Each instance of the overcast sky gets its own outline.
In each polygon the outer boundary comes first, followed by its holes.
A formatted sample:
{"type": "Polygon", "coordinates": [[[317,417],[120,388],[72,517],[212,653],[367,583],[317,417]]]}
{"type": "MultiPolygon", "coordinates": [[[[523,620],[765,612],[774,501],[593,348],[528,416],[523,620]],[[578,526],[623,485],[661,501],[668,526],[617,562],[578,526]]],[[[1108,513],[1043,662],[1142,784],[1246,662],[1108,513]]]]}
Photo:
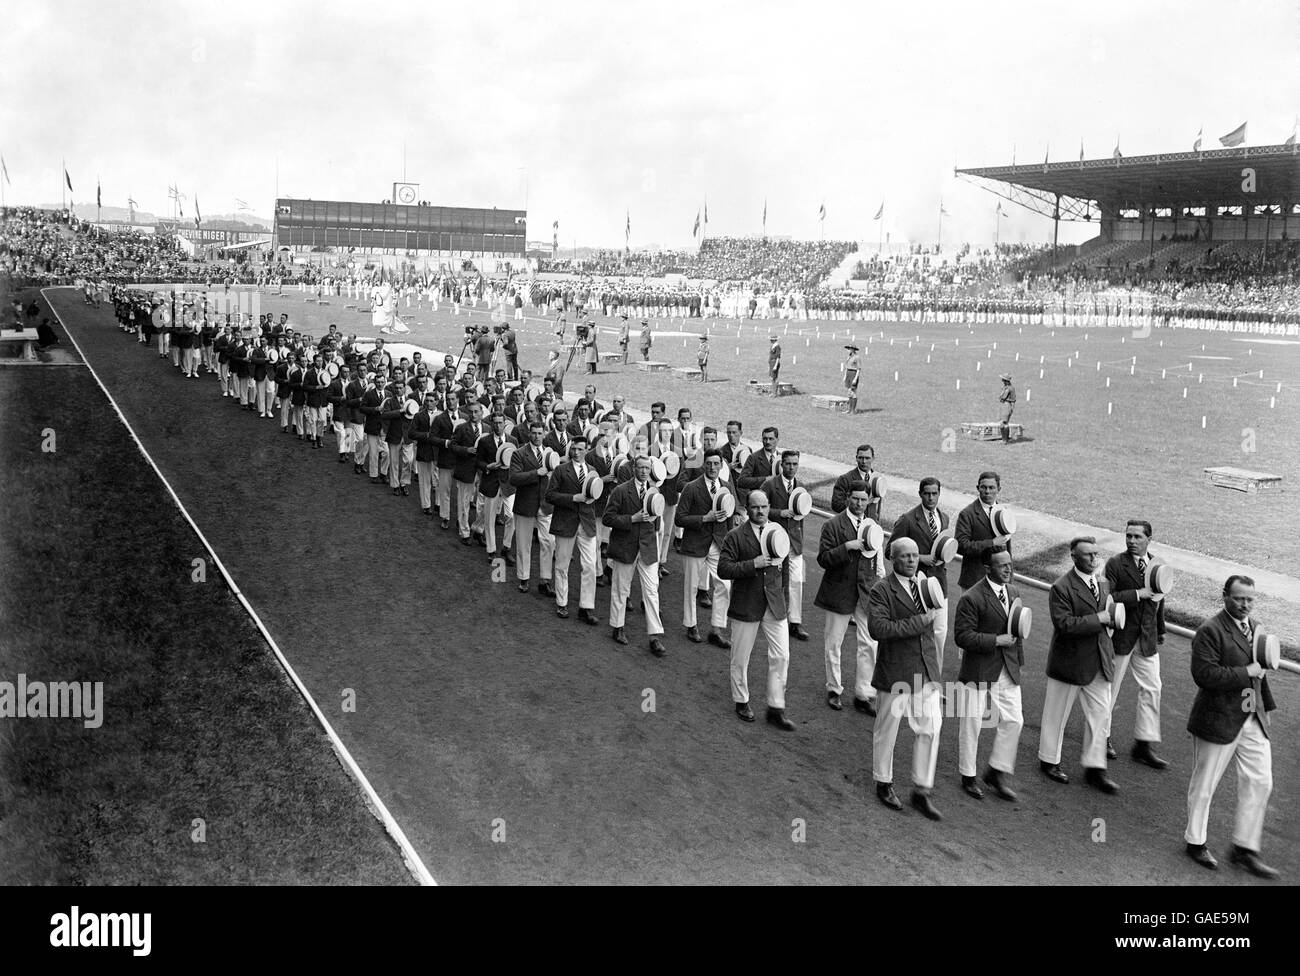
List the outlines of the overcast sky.
{"type": "MultiPolygon", "coordinates": [[[[234,211],[237,197],[262,216],[271,215],[278,158],[280,195],[378,202],[405,175],[436,205],[528,207],[530,240],[546,240],[556,219],[561,243],[623,245],[625,212],[631,211],[632,245],[690,246],[693,221],[707,194],[711,235],[758,233],[766,200],[768,234],[817,237],[817,208],[826,201],[826,237],[875,241],[881,225],[871,220],[883,200],[890,239],[934,242],[942,195],[945,240],[992,241],[996,198],[952,176],[954,166],[1002,165],[1011,161],[1069,160],[1109,156],[1117,140],[1124,155],[1187,150],[1203,124],[1207,145],[1248,119],[1248,145],[1281,143],[1300,112],[1300,5],[1290,0],[895,3],[571,2],[301,4],[285,2],[155,3],[82,0],[36,6],[1,0],[9,10],[0,47],[0,144],[11,178],[7,201],[57,202],[64,156],[79,200],[92,200],[98,176],[105,205],[125,206],[129,191],[141,208],[165,215],[172,181],[208,214],[234,211]]],[[[1002,239],[1049,240],[1051,222],[1021,214],[1002,222],[1002,239]]],[[[1063,241],[1086,240],[1096,227],[1063,227],[1063,241]]]]}

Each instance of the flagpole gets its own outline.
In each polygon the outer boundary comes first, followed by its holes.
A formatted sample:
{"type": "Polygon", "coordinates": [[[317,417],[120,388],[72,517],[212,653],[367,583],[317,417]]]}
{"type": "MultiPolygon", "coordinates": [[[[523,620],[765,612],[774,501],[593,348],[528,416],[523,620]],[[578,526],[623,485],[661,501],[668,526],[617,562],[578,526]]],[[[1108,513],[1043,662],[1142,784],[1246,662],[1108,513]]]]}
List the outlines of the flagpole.
{"type": "Polygon", "coordinates": [[[61,207],[66,210],[67,206],[66,185],[67,181],[66,158],[61,158],[61,162],[62,166],[64,179],[61,183],[61,207]]]}
{"type": "Polygon", "coordinates": [[[943,214],[942,198],[941,197],[939,206],[938,223],[938,231],[936,249],[936,255],[941,249],[942,220],[943,214]]]}

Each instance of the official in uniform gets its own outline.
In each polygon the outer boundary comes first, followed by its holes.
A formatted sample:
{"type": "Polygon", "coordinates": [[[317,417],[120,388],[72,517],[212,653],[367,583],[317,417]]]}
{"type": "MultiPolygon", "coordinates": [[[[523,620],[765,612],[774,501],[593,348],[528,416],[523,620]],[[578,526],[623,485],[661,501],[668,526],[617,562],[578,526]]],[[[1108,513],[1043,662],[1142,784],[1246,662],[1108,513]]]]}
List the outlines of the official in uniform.
{"type": "Polygon", "coordinates": [[[1191,645],[1191,672],[1198,689],[1186,726],[1193,737],[1193,767],[1188,793],[1188,821],[1185,833],[1188,856],[1206,868],[1215,868],[1218,864],[1206,845],[1210,804],[1225,771],[1235,762],[1237,773],[1237,797],[1231,862],[1262,878],[1277,878],[1280,872],[1260,860],[1263,824],[1272,787],[1272,767],[1269,712],[1276,708],[1263,667],[1255,660],[1252,651],[1258,625],[1250,617],[1255,597],[1254,581],[1249,576],[1229,575],[1223,589],[1224,609],[1199,625],[1191,645]]]}
{"type": "Polygon", "coordinates": [[[614,487],[601,520],[611,529],[607,555],[612,565],[612,578],[609,621],[613,641],[624,645],[628,643],[624,627],[626,609],[634,573],[640,583],[650,650],[657,657],[664,657],[663,628],[659,610],[659,576],[657,564],[659,560],[659,518],[645,511],[647,493],[654,490],[649,484],[652,460],[646,456],[636,459],[634,479],[614,487]]]}
{"type": "Polygon", "coordinates": [[[749,703],[748,672],[749,660],[760,626],[766,639],[768,652],[767,708],[766,721],[785,731],[795,731],[795,725],[785,714],[785,694],[788,676],[789,650],[785,600],[787,586],[785,560],[777,560],[763,552],[759,537],[768,520],[769,501],[762,491],[754,490],[747,495],[748,522],[733,529],[724,538],[719,559],[718,574],[721,579],[733,581],[728,616],[732,623],[732,645],[730,661],[730,685],[736,713],[741,720],[752,723],[754,715],[749,703]]]}
{"type": "Polygon", "coordinates": [[[774,397],[778,395],[778,380],[781,367],[781,360],[782,350],[778,336],[773,335],[768,338],[771,344],[769,351],[769,371],[771,382],[771,393],[774,397]]]}
{"type": "Polygon", "coordinates": [[[847,413],[851,415],[857,415],[858,389],[861,372],[860,368],[859,347],[855,345],[848,345],[844,347],[849,353],[844,364],[844,371],[843,382],[848,396],[847,413]]]}
{"type": "Polygon", "coordinates": [[[1069,543],[1073,569],[1056,580],[1049,593],[1049,609],[1053,630],[1047,664],[1047,685],[1043,709],[1039,753],[1040,767],[1047,777],[1059,783],[1069,782],[1060,765],[1065,727],[1076,699],[1081,699],[1084,716],[1082,764],[1087,782],[1105,794],[1118,793],[1118,786],[1108,777],[1105,745],[1110,713],[1110,683],[1114,674],[1113,643],[1107,629],[1113,625],[1107,606],[1108,585],[1096,579],[1097,547],[1094,537],[1077,537],[1069,543]]]}
{"type": "Polygon", "coordinates": [[[1004,445],[1010,444],[1010,422],[1017,399],[1016,391],[1012,385],[1012,378],[1010,374],[1004,372],[1001,376],[1003,387],[999,394],[1000,414],[1002,437],[1004,445]]]}
{"type": "Polygon", "coordinates": [[[1019,738],[1024,724],[1019,673],[1024,662],[1022,638],[1009,632],[1008,623],[1011,607],[1021,594],[1012,583],[1013,570],[1010,554],[1003,548],[985,550],[982,559],[986,574],[984,580],[967,590],[958,602],[954,625],[956,643],[963,653],[958,679],[964,686],[959,722],[959,770],[964,791],[977,799],[983,799],[983,791],[976,781],[979,735],[987,709],[996,722],[996,733],[984,781],[997,796],[1013,802],[1017,797],[1003,779],[1014,775],[1019,738]]]}

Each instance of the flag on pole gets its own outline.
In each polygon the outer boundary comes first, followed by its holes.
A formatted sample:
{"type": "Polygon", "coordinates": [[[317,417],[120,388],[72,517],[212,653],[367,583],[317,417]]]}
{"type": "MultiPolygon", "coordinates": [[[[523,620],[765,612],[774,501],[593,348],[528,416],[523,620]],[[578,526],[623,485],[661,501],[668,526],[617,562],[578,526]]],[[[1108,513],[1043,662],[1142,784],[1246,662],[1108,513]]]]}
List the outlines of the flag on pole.
{"type": "Polygon", "coordinates": [[[1203,126],[1198,129],[1198,133],[1193,145],[1193,152],[1201,152],[1203,134],[1203,126]]]}
{"type": "Polygon", "coordinates": [[[765,198],[764,202],[762,216],[762,225],[765,233],[766,222],[767,214],[767,202],[765,198]]]}
{"type": "Polygon", "coordinates": [[[1000,202],[997,205],[995,213],[998,215],[1003,215],[1005,212],[1002,210],[1000,202]]]}
{"type": "Polygon", "coordinates": [[[1083,162],[1085,158],[1084,148],[1084,144],[1081,139],[1080,148],[1079,161],[1083,162]]]}
{"type": "Polygon", "coordinates": [[[1297,141],[1297,128],[1300,127],[1300,117],[1298,117],[1293,124],[1293,130],[1289,137],[1284,141],[1284,145],[1290,147],[1295,148],[1297,141]]]}
{"type": "Polygon", "coordinates": [[[1240,126],[1220,138],[1220,144],[1228,148],[1239,146],[1245,142],[1246,138],[1247,123],[1243,122],[1240,126]]]}
{"type": "Polygon", "coordinates": [[[7,168],[2,155],[0,155],[0,174],[1,172],[7,185],[12,185],[7,168]]]}
{"type": "Polygon", "coordinates": [[[882,219],[884,210],[884,203],[883,200],[877,212],[873,218],[873,220],[878,220],[882,219]]]}
{"type": "Polygon", "coordinates": [[[1050,154],[1050,144],[1048,144],[1045,150],[1045,155],[1043,163],[1043,168],[1045,172],[1047,170],[1050,154]]]}
{"type": "Polygon", "coordinates": [[[196,229],[199,229],[201,224],[201,215],[199,207],[199,202],[196,194],[195,205],[195,214],[194,221],[196,229]]]}
{"type": "Polygon", "coordinates": [[[826,214],[826,210],[825,205],[823,201],[820,207],[819,212],[819,219],[824,221],[826,214]]]}
{"type": "Polygon", "coordinates": [[[941,216],[951,216],[944,207],[942,201],[940,197],[939,210],[941,216]]]}
{"type": "Polygon", "coordinates": [[[128,196],[128,205],[133,207],[138,205],[136,201],[128,196]]]}
{"type": "Polygon", "coordinates": [[[626,212],[625,235],[625,240],[630,239],[630,209],[626,212]]]}
{"type": "Polygon", "coordinates": [[[235,198],[235,203],[238,209],[248,209],[248,206],[246,202],[239,198],[235,198]]]}
{"type": "Polygon", "coordinates": [[[697,210],[697,214],[695,219],[692,236],[697,237],[699,232],[701,220],[700,217],[700,211],[697,210]]]}
{"type": "Polygon", "coordinates": [[[703,224],[707,229],[708,218],[707,199],[704,204],[703,215],[703,224]]]}
{"type": "Polygon", "coordinates": [[[97,186],[96,203],[97,207],[102,206],[101,197],[102,199],[102,184],[97,180],[97,186]]]}
{"type": "Polygon", "coordinates": [[[75,192],[73,189],[68,172],[65,165],[64,169],[65,181],[67,185],[69,192],[75,192]]]}
{"type": "Polygon", "coordinates": [[[1122,158],[1122,155],[1119,144],[1118,137],[1117,138],[1117,142],[1112,154],[1112,158],[1117,160],[1122,158]]]}

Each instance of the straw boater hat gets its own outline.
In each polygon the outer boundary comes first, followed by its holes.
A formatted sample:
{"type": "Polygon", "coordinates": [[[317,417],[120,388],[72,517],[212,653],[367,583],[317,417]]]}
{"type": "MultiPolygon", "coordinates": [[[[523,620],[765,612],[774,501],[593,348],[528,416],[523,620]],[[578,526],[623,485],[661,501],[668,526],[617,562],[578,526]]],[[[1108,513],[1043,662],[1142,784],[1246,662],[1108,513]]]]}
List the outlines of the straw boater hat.
{"type": "Polygon", "coordinates": [[[945,563],[950,562],[957,555],[958,543],[952,530],[944,530],[935,538],[930,551],[931,557],[937,561],[945,563]]]}
{"type": "Polygon", "coordinates": [[[1012,603],[1008,613],[1007,628],[1007,633],[1012,636],[1023,640],[1029,637],[1032,621],[1032,611],[1030,607],[1024,605],[1018,596],[1012,603]]]}
{"type": "Polygon", "coordinates": [[[851,344],[842,347],[849,351],[855,352],[859,351],[860,347],[851,344]]]}
{"type": "Polygon", "coordinates": [[[991,517],[992,526],[996,534],[1009,536],[1015,534],[1018,524],[1014,515],[1006,509],[996,505],[992,510],[991,517]]]}
{"type": "Polygon", "coordinates": [[[1011,382],[1012,378],[1011,374],[1007,373],[1002,373],[1000,376],[1001,380],[1005,382],[1011,382]]]}
{"type": "Polygon", "coordinates": [[[1269,670],[1276,670],[1280,665],[1280,639],[1275,635],[1267,632],[1261,627],[1256,627],[1252,643],[1251,656],[1252,661],[1269,670]]]}
{"type": "Polygon", "coordinates": [[[861,521],[859,526],[858,537],[864,546],[863,556],[874,557],[882,552],[884,545],[884,532],[882,527],[872,519],[866,518],[861,521]]]}
{"type": "Polygon", "coordinates": [[[761,528],[759,541],[763,553],[773,559],[782,560],[790,553],[790,542],[788,534],[780,525],[774,522],[768,522],[761,528]]]}
{"type": "Polygon", "coordinates": [[[1168,594],[1174,583],[1173,573],[1169,566],[1161,562],[1149,561],[1144,569],[1144,586],[1154,595],[1158,594],[1162,596],[1168,594]]]}
{"type": "Polygon", "coordinates": [[[947,605],[947,600],[940,582],[937,578],[927,577],[922,573],[917,573],[918,591],[921,604],[925,610],[944,609],[947,605]]]}
{"type": "Polygon", "coordinates": [[[647,489],[643,503],[642,511],[646,514],[656,517],[662,517],[665,506],[664,498],[657,488],[651,486],[647,489]]]}
{"type": "Polygon", "coordinates": [[[793,519],[802,521],[811,512],[813,505],[812,497],[808,491],[801,487],[796,487],[789,496],[787,507],[791,510],[793,519]]]}
{"type": "Polygon", "coordinates": [[[499,446],[496,453],[496,461],[502,468],[509,467],[514,454],[517,448],[513,443],[507,442],[499,446]]]}
{"type": "Polygon", "coordinates": [[[728,518],[734,515],[736,507],[735,497],[730,490],[720,490],[713,500],[711,508],[714,513],[718,513],[728,518]]]}

